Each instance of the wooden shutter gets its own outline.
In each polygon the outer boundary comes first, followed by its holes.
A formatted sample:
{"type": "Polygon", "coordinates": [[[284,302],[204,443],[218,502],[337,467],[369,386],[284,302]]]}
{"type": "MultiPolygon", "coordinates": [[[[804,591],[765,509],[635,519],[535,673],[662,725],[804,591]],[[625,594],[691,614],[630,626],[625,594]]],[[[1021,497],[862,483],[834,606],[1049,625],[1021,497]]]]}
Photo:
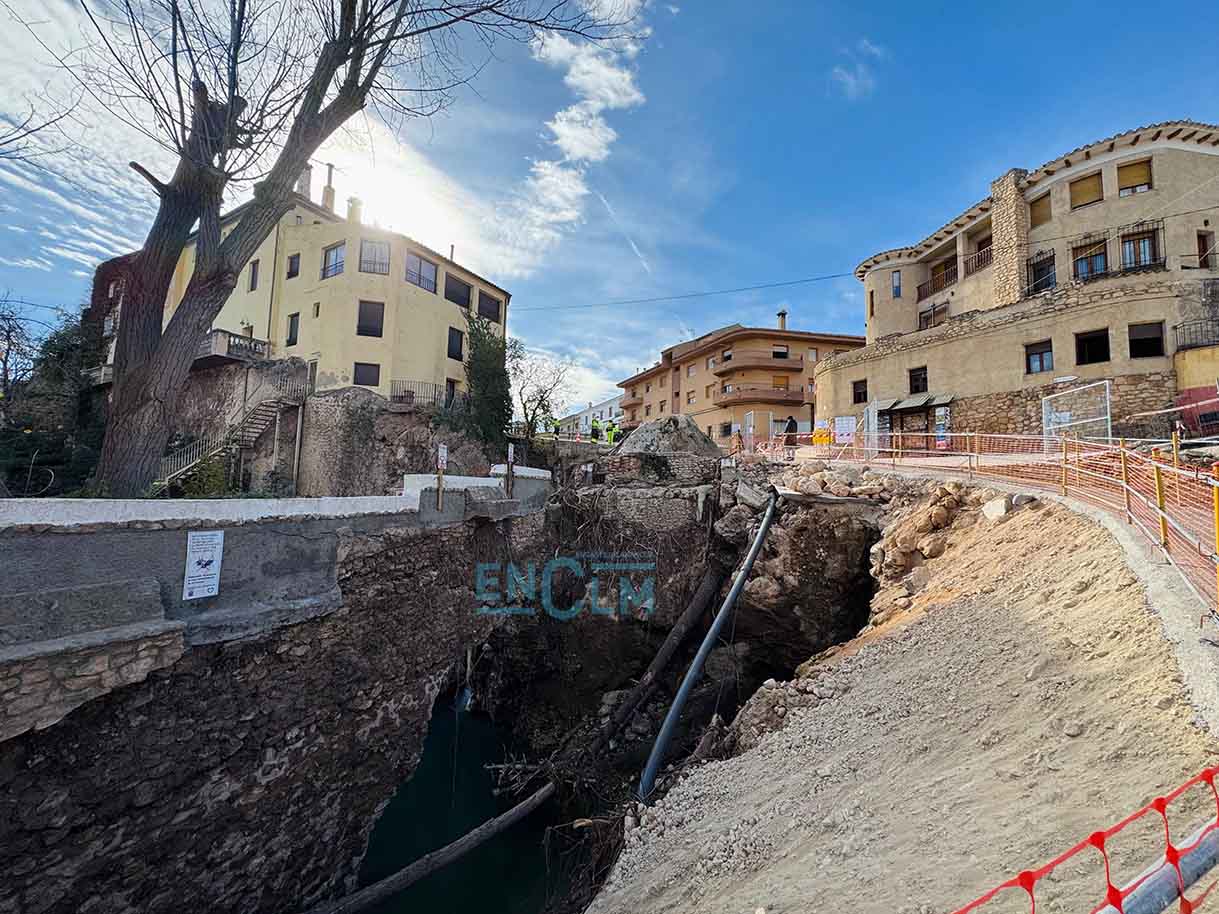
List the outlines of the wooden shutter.
{"type": "Polygon", "coordinates": [[[1051,217],[1051,211],[1050,194],[1047,193],[1030,204],[1030,215],[1031,227],[1036,227],[1050,221],[1051,217]]]}
{"type": "Polygon", "coordinates": [[[1151,185],[1151,160],[1144,161],[1118,166],[1118,181],[1119,189],[1133,188],[1142,185],[1151,185]]]}
{"type": "Polygon", "coordinates": [[[1103,200],[1102,175],[1097,173],[1070,183],[1070,193],[1071,207],[1075,208],[1103,200]]]}

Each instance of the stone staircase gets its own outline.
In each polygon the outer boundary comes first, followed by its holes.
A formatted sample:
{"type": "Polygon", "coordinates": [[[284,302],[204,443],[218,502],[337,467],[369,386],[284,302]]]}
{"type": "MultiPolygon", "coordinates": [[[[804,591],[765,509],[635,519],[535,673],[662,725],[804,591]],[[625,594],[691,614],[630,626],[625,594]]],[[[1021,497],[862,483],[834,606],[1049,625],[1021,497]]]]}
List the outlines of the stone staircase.
{"type": "Polygon", "coordinates": [[[153,488],[155,494],[163,493],[170,483],[187,475],[202,462],[216,455],[232,449],[241,450],[252,448],[260,436],[271,426],[282,409],[301,405],[308,392],[307,382],[302,379],[281,379],[264,395],[247,402],[222,432],[203,437],[163,457],[153,488]]]}

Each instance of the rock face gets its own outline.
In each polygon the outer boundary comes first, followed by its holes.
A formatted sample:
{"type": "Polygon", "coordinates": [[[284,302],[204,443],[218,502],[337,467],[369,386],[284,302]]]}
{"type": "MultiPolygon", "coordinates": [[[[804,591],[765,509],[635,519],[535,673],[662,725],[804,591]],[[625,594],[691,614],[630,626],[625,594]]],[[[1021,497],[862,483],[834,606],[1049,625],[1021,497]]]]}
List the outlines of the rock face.
{"type": "Polygon", "coordinates": [[[392,532],[344,545],[338,574],[345,605],[331,615],[246,641],[190,648],[175,664],[78,707],[56,725],[0,742],[0,912],[107,912],[113,914],[167,914],[178,911],[247,912],[298,911],[321,899],[352,889],[376,816],[418,762],[434,699],[466,656],[466,647],[483,643],[502,617],[475,613],[474,561],[523,560],[548,550],[540,548],[541,515],[514,520],[507,535],[491,526],[467,524],[410,536],[392,532]]]}
{"type": "Polygon", "coordinates": [[[634,431],[615,449],[614,454],[665,453],[686,453],[718,458],[721,454],[720,449],[697,425],[688,415],[678,414],[645,422],[634,431]]]}

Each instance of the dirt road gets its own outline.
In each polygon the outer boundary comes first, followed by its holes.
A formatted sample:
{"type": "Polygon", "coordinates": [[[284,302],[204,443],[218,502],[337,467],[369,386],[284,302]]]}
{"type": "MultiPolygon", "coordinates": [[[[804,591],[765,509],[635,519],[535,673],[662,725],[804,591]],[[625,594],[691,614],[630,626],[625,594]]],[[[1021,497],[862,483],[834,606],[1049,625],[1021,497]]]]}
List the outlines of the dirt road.
{"type": "MultiPolygon", "coordinates": [[[[786,725],[740,756],[698,767],[629,833],[627,848],[590,913],[790,914],[835,911],[920,914],[951,911],[1012,874],[1046,861],[1098,828],[1105,827],[1216,760],[1216,741],[1197,725],[1169,646],[1120,547],[1101,526],[1058,505],[1036,504],[991,522],[974,513],[948,531],[948,550],[925,566],[925,583],[910,606],[795,685],[809,707],[783,706],[794,690],[779,685],[754,699],[774,702],[786,725]]],[[[1066,865],[1037,886],[1038,911],[1090,910],[1104,884],[1098,854],[1066,865]]],[[[1111,845],[1117,884],[1141,871],[1163,847],[1150,818],[1111,845]]],[[[1215,803],[1197,790],[1170,809],[1174,838],[1186,835],[1215,803]]],[[[985,910],[1028,912],[1027,896],[985,910]]]]}

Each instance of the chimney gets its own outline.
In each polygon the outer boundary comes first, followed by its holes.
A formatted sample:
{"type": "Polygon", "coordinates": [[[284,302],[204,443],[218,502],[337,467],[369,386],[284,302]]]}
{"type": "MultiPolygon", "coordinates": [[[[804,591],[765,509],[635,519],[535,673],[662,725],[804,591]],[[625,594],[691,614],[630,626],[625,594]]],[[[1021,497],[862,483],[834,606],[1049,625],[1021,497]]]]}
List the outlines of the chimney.
{"type": "Polygon", "coordinates": [[[784,308],[777,312],[778,324],[778,330],[787,330],[787,312],[784,308]]]}
{"type": "Polygon", "coordinates": [[[322,200],[322,204],[324,208],[333,213],[335,210],[335,190],[333,186],[333,172],[334,168],[333,164],[327,164],[327,182],[323,189],[322,200]]]}
{"type": "Polygon", "coordinates": [[[310,165],[306,164],[301,171],[295,188],[296,193],[308,199],[311,199],[311,179],[312,169],[310,165]]]}
{"type": "Polygon", "coordinates": [[[348,197],[348,203],[347,218],[348,222],[357,225],[361,223],[362,209],[362,201],[357,197],[348,197]]]}

